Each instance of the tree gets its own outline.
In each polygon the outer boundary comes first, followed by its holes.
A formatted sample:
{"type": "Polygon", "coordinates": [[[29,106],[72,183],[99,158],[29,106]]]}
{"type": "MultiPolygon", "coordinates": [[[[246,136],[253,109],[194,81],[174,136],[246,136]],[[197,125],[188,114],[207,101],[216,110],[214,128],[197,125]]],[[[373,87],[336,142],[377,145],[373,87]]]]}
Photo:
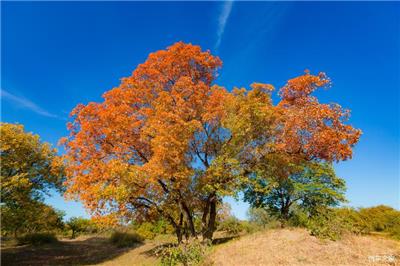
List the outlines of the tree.
{"type": "Polygon", "coordinates": [[[224,183],[224,177],[214,180],[217,167],[212,162],[217,160],[222,147],[228,136],[222,130],[221,121],[225,115],[224,104],[230,96],[225,89],[211,85],[221,64],[220,60],[209,53],[201,51],[200,47],[177,42],[166,50],[150,54],[149,58],[134,71],[132,76],[123,79],[121,85],[104,94],[104,102],[77,106],[72,113],[74,121],[68,125],[71,135],[64,141],[67,153],[65,157],[69,175],[67,182],[69,196],[78,196],[95,215],[117,213],[121,217],[152,217],[160,215],[169,221],[175,229],[179,242],[184,227],[188,228],[193,237],[197,234],[193,220],[198,215],[202,217],[202,233],[205,238],[211,238],[215,229],[216,207],[220,199],[218,183],[224,183]]]}
{"type": "MultiPolygon", "coordinates": [[[[275,110],[276,114],[272,134],[266,135],[260,132],[258,137],[248,141],[249,150],[242,161],[249,178],[246,184],[246,199],[255,207],[267,207],[284,221],[290,218],[290,208],[293,203],[299,201],[302,207],[311,214],[316,205],[328,206],[335,205],[344,200],[343,196],[345,185],[343,180],[335,176],[334,171],[329,163],[349,159],[352,155],[352,148],[357,142],[362,132],[346,124],[349,117],[349,110],[343,109],[337,104],[320,104],[317,98],[311,95],[317,88],[330,86],[330,80],[323,72],[315,76],[306,71],[304,75],[291,79],[279,91],[281,99],[275,110]],[[264,139],[272,138],[269,142],[264,139]]],[[[244,125],[244,130],[248,130],[249,125],[244,125]]]]}
{"type": "Polygon", "coordinates": [[[345,191],[345,184],[344,180],[336,176],[331,165],[327,164],[308,164],[304,169],[299,172],[291,174],[286,178],[275,178],[274,174],[266,176],[266,172],[263,172],[264,175],[251,177],[251,184],[246,187],[244,195],[245,200],[249,202],[252,206],[264,208],[271,214],[281,220],[283,226],[292,217],[294,204],[303,210],[310,216],[316,214],[317,210],[322,207],[336,206],[341,202],[345,201],[344,193],[345,191]]]}
{"type": "Polygon", "coordinates": [[[64,212],[56,210],[50,206],[37,201],[27,201],[18,206],[12,205],[1,205],[1,228],[3,234],[11,234],[15,237],[22,233],[30,233],[47,231],[48,232],[63,229],[64,225],[63,220],[64,212]]]}
{"type": "Polygon", "coordinates": [[[73,239],[75,238],[77,233],[82,233],[87,231],[92,224],[90,220],[80,217],[71,217],[67,222],[66,224],[71,231],[72,233],[71,238],[73,239]]]}
{"type": "Polygon", "coordinates": [[[0,123],[0,142],[1,168],[1,186],[0,193],[1,197],[2,221],[2,228],[7,231],[13,231],[15,236],[20,232],[32,232],[36,230],[48,230],[62,226],[62,214],[50,207],[42,203],[43,196],[48,193],[50,189],[62,190],[63,174],[63,169],[55,150],[47,143],[42,143],[38,135],[25,132],[23,126],[18,124],[0,123]]]}
{"type": "MultiPolygon", "coordinates": [[[[285,86],[282,103],[274,107],[271,99],[272,85],[252,83],[252,90],[236,89],[231,93],[224,88],[212,84],[222,63],[220,59],[211,55],[209,51],[203,52],[200,47],[179,42],[164,50],[150,54],[146,62],[138,66],[131,76],[123,79],[120,86],[105,93],[103,102],[77,106],[72,112],[73,121],[67,125],[71,135],[62,140],[66,149],[65,162],[67,166],[67,194],[79,198],[95,216],[124,217],[128,219],[149,219],[160,216],[168,220],[175,229],[179,243],[185,230],[193,237],[202,234],[204,238],[211,239],[216,228],[217,207],[223,196],[236,194],[244,178],[253,172],[253,167],[271,153],[294,153],[294,144],[285,136],[294,130],[289,112],[296,115],[304,109],[301,104],[315,108],[315,101],[307,102],[312,96],[305,95],[305,102],[286,96],[293,90],[298,90],[297,85],[285,86]],[[195,219],[200,219],[202,224],[200,232],[195,229],[195,219]]],[[[343,137],[336,143],[324,137],[324,142],[314,143],[320,147],[308,155],[309,149],[305,146],[297,156],[314,155],[322,158],[325,143],[337,158],[348,157],[347,146],[355,144],[349,140],[342,146],[343,137]],[[342,145],[341,154],[335,145],[342,145]]],[[[333,126],[338,134],[347,129],[346,140],[350,138],[351,130],[337,121],[340,117],[334,116],[334,125],[328,125],[322,130],[328,132],[333,126]]],[[[310,118],[319,122],[330,117],[317,117],[312,111],[310,118]]],[[[321,130],[312,129],[316,135],[321,130]]],[[[311,82],[317,83],[312,77],[311,82]]]]}
{"type": "Polygon", "coordinates": [[[41,142],[39,136],[24,131],[24,127],[18,124],[0,123],[0,151],[2,167],[1,168],[1,204],[11,204],[32,199],[42,199],[43,194],[45,194],[51,189],[61,189],[63,180],[62,172],[57,162],[56,150],[51,148],[50,144],[41,142]]]}

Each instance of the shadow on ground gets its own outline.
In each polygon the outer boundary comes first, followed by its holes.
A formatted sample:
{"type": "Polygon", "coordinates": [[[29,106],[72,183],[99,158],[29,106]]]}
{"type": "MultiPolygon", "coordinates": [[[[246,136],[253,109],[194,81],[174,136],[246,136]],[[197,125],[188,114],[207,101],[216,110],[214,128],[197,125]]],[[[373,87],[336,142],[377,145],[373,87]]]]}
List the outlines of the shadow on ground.
{"type": "Polygon", "coordinates": [[[5,266],[12,265],[77,265],[97,264],[112,259],[140,246],[140,243],[136,246],[127,248],[118,248],[111,244],[106,238],[97,237],[93,237],[85,240],[62,241],[56,244],[35,247],[31,246],[25,246],[5,248],[1,250],[1,265],[5,266]]]}

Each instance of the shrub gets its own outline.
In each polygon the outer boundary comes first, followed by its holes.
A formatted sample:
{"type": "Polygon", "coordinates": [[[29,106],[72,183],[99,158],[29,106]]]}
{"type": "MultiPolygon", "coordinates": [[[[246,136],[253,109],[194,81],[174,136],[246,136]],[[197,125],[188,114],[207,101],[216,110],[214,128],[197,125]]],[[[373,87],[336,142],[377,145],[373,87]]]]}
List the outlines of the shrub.
{"type": "Polygon", "coordinates": [[[296,206],[292,212],[292,214],[288,221],[288,225],[290,226],[299,227],[307,227],[307,225],[309,218],[306,212],[296,206]]]}
{"type": "Polygon", "coordinates": [[[143,242],[143,237],[135,233],[119,232],[117,231],[113,233],[110,238],[111,243],[112,243],[118,247],[127,247],[136,245],[143,242]]]}
{"type": "Polygon", "coordinates": [[[336,240],[340,239],[344,232],[343,227],[338,219],[337,220],[335,216],[329,217],[331,216],[319,215],[318,215],[309,220],[307,227],[310,231],[312,235],[321,238],[325,239],[336,240]]]}
{"type": "Polygon", "coordinates": [[[266,228],[264,227],[268,225],[265,225],[262,227],[255,223],[247,221],[240,221],[240,226],[244,232],[245,231],[247,233],[253,233],[260,230],[262,228],[266,228]]]}
{"type": "Polygon", "coordinates": [[[37,245],[50,244],[57,243],[58,241],[56,237],[53,233],[30,233],[32,234],[27,234],[17,239],[19,245],[26,245],[24,244],[37,245]]]}
{"type": "Polygon", "coordinates": [[[154,223],[154,228],[153,226],[152,232],[153,232],[158,235],[161,234],[172,234],[174,233],[174,229],[172,225],[168,222],[166,220],[160,219],[154,223]]]}
{"type": "Polygon", "coordinates": [[[141,236],[146,239],[153,239],[155,238],[157,234],[155,232],[156,228],[152,223],[148,222],[143,222],[135,229],[136,233],[137,233],[141,236]]]}
{"type": "Polygon", "coordinates": [[[369,231],[367,221],[363,219],[359,212],[351,208],[342,208],[336,209],[324,208],[320,208],[317,213],[307,221],[307,228],[310,229],[312,235],[322,238],[327,238],[333,240],[337,240],[341,238],[343,234],[347,233],[360,234],[368,233],[369,231]]]}
{"type": "Polygon", "coordinates": [[[390,236],[394,238],[395,239],[400,240],[400,220],[399,223],[396,225],[392,227],[391,228],[389,231],[390,236]]]}
{"type": "Polygon", "coordinates": [[[230,235],[236,235],[243,231],[245,229],[239,220],[235,217],[231,216],[219,224],[218,229],[220,231],[224,231],[230,235]]]}
{"type": "Polygon", "coordinates": [[[369,231],[384,232],[391,233],[392,231],[396,231],[396,227],[400,226],[400,212],[388,206],[381,205],[375,207],[367,208],[363,208],[359,210],[361,217],[365,220],[368,227],[369,231]]]}
{"type": "Polygon", "coordinates": [[[165,265],[172,266],[181,264],[185,265],[196,265],[201,263],[205,257],[208,249],[208,245],[201,242],[197,240],[193,240],[192,242],[186,243],[180,244],[182,245],[172,246],[172,245],[165,248],[161,249],[160,253],[161,257],[161,265],[165,265]]]}

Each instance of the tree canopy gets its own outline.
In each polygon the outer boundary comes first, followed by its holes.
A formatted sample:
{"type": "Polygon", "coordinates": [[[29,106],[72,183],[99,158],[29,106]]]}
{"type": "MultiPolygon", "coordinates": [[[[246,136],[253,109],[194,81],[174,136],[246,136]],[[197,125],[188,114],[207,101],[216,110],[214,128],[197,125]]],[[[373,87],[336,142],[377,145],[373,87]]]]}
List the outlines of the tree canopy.
{"type": "MultiPolygon", "coordinates": [[[[322,73],[316,76],[307,73],[291,80],[280,90],[281,102],[275,106],[271,99],[273,85],[253,83],[250,89],[235,89],[231,92],[213,83],[222,64],[221,60],[198,46],[179,42],[163,50],[150,54],[146,61],[135,69],[130,77],[124,78],[119,86],[103,94],[104,102],[77,106],[72,112],[73,121],[67,125],[71,135],[62,140],[66,149],[65,160],[68,178],[66,182],[68,195],[79,198],[94,215],[143,219],[161,215],[172,224],[180,241],[184,227],[188,229],[192,236],[202,233],[204,238],[212,238],[216,223],[217,205],[225,195],[233,195],[240,189],[242,181],[254,173],[259,162],[278,159],[295,164],[307,161],[339,161],[351,158],[353,145],[358,141],[361,132],[346,124],[349,112],[334,104],[321,104],[311,94],[316,88],[329,85],[329,79],[322,73]],[[196,217],[202,220],[202,230],[197,232],[193,222],[196,217]]],[[[281,171],[281,177],[289,176],[281,171]]]]}
{"type": "Polygon", "coordinates": [[[50,144],[41,142],[39,136],[34,134],[25,132],[23,126],[18,124],[0,123],[0,141],[1,167],[1,203],[10,204],[28,199],[39,199],[52,188],[57,189],[61,189],[63,180],[62,170],[57,162],[56,150],[51,148],[50,144]]]}
{"type": "Polygon", "coordinates": [[[266,209],[271,214],[280,219],[284,224],[292,215],[292,207],[297,206],[310,216],[314,215],[320,207],[336,206],[345,201],[344,193],[345,191],[345,184],[344,180],[336,176],[332,166],[328,164],[308,164],[308,166],[303,168],[301,171],[294,173],[285,178],[276,177],[273,174],[268,176],[266,172],[258,171],[259,175],[250,177],[250,182],[247,183],[244,191],[244,199],[250,203],[254,207],[261,207],[266,209]]]}
{"type": "Polygon", "coordinates": [[[39,136],[24,131],[24,127],[18,124],[0,123],[0,130],[1,179],[1,186],[0,193],[1,197],[2,229],[6,232],[12,232],[16,235],[18,231],[28,232],[53,229],[62,226],[62,218],[63,214],[49,206],[42,203],[43,197],[46,194],[52,189],[62,190],[62,184],[64,179],[63,170],[63,166],[57,155],[57,151],[51,147],[48,143],[41,142],[39,136]]]}

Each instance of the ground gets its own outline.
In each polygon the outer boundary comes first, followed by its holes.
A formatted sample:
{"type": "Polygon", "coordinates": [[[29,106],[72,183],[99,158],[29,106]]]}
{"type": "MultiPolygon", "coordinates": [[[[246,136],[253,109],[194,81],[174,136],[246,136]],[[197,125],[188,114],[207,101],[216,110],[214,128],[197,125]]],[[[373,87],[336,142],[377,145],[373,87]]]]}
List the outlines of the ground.
{"type": "MultiPolygon", "coordinates": [[[[309,235],[308,231],[301,229],[276,229],[244,236],[235,239],[225,238],[220,238],[218,242],[210,251],[203,265],[236,265],[240,266],[253,265],[353,265],[400,265],[400,242],[377,236],[346,236],[340,241],[321,240],[309,235]]],[[[63,240],[57,245],[34,247],[25,246],[21,247],[6,247],[1,249],[2,265],[103,265],[114,266],[141,265],[157,265],[160,261],[154,254],[155,249],[171,240],[170,238],[147,241],[143,244],[128,248],[117,248],[108,242],[107,238],[95,237],[82,237],[74,240],[63,240]]]]}
{"type": "Polygon", "coordinates": [[[251,265],[347,265],[351,266],[362,265],[400,265],[400,242],[375,236],[345,236],[342,240],[338,241],[321,240],[312,236],[305,229],[279,229],[248,235],[224,244],[218,246],[208,259],[208,264],[213,265],[238,265],[242,266],[251,265]],[[392,263],[393,260],[397,260],[397,264],[392,263]]]}

